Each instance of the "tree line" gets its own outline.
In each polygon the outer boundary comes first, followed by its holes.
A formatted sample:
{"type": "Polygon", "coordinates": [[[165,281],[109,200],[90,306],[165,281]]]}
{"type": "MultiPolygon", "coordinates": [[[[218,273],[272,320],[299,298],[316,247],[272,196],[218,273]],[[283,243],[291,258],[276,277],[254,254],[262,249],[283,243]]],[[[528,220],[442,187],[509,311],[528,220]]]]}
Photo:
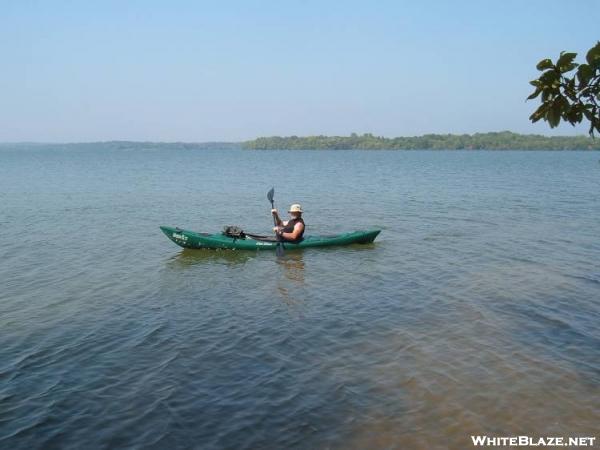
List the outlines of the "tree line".
{"type": "Polygon", "coordinates": [[[426,134],[421,136],[388,138],[367,133],[362,135],[354,133],[349,136],[312,136],[302,137],[294,136],[282,137],[278,136],[268,137],[260,137],[256,139],[244,142],[242,146],[247,149],[265,150],[274,149],[362,149],[366,150],[377,149],[404,150],[477,150],[481,149],[490,150],[600,150],[600,140],[591,138],[587,136],[547,136],[530,134],[526,135],[507,131],[497,132],[466,134],[426,134]]]}

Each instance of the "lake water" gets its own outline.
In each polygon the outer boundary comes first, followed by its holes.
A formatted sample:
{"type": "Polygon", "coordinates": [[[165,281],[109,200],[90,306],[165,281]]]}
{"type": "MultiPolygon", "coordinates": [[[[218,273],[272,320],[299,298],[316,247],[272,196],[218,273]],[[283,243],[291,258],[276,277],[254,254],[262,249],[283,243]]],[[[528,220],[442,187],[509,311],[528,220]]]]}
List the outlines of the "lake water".
{"type": "Polygon", "coordinates": [[[471,448],[471,435],[600,436],[600,154],[591,152],[379,151],[278,151],[138,149],[118,150],[99,147],[30,146],[0,149],[0,423],[0,449],[85,448],[410,449],[471,448]],[[159,224],[201,231],[219,231],[223,225],[238,225],[248,231],[269,232],[272,225],[266,193],[274,184],[276,205],[283,211],[294,201],[303,204],[308,235],[377,227],[384,230],[373,245],[290,252],[279,261],[272,252],[182,250],[160,233],[159,224]]]}

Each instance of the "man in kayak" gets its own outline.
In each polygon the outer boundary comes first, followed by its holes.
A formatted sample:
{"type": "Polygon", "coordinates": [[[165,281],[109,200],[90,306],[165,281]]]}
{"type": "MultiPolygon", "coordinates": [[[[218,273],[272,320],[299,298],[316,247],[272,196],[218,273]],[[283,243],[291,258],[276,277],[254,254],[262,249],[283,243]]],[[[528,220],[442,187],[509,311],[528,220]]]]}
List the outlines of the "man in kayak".
{"type": "Polygon", "coordinates": [[[291,204],[289,211],[291,218],[285,222],[281,220],[276,209],[272,209],[272,213],[275,219],[277,225],[274,229],[275,233],[283,240],[287,242],[301,242],[305,228],[305,224],[302,218],[302,214],[303,212],[300,204],[291,204]]]}

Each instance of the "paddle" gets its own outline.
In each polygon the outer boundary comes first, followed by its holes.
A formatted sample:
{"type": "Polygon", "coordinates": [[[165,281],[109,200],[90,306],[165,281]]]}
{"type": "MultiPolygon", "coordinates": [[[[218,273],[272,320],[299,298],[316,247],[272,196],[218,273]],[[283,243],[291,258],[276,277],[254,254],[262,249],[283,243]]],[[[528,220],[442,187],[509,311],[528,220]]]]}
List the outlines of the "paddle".
{"type": "MultiPolygon", "coordinates": [[[[276,255],[281,258],[284,254],[284,250],[283,243],[279,234],[276,234],[277,240],[278,241],[276,249],[276,255]]],[[[274,208],[274,199],[273,201],[274,193],[274,187],[268,191],[267,196],[268,199],[271,204],[272,208],[273,210],[274,208]]],[[[277,221],[274,215],[273,219],[274,221],[274,225],[277,226],[277,221]]]]}

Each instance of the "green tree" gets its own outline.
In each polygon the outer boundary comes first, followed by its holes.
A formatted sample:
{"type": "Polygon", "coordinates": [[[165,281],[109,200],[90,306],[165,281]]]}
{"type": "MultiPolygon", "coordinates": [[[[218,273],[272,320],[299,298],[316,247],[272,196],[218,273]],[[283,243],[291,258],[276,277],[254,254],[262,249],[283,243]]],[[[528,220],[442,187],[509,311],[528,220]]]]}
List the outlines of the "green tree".
{"type": "Polygon", "coordinates": [[[600,41],[586,53],[586,62],[581,64],[574,62],[578,53],[566,52],[561,52],[556,62],[547,58],[540,61],[536,67],[542,73],[540,77],[530,82],[535,88],[534,92],[529,96],[528,100],[534,99],[541,95],[541,104],[534,113],[530,116],[530,120],[534,123],[542,119],[549,123],[550,127],[554,128],[560,123],[561,119],[573,125],[580,123],[585,119],[590,123],[589,134],[594,137],[594,132],[600,132],[600,41]]]}

